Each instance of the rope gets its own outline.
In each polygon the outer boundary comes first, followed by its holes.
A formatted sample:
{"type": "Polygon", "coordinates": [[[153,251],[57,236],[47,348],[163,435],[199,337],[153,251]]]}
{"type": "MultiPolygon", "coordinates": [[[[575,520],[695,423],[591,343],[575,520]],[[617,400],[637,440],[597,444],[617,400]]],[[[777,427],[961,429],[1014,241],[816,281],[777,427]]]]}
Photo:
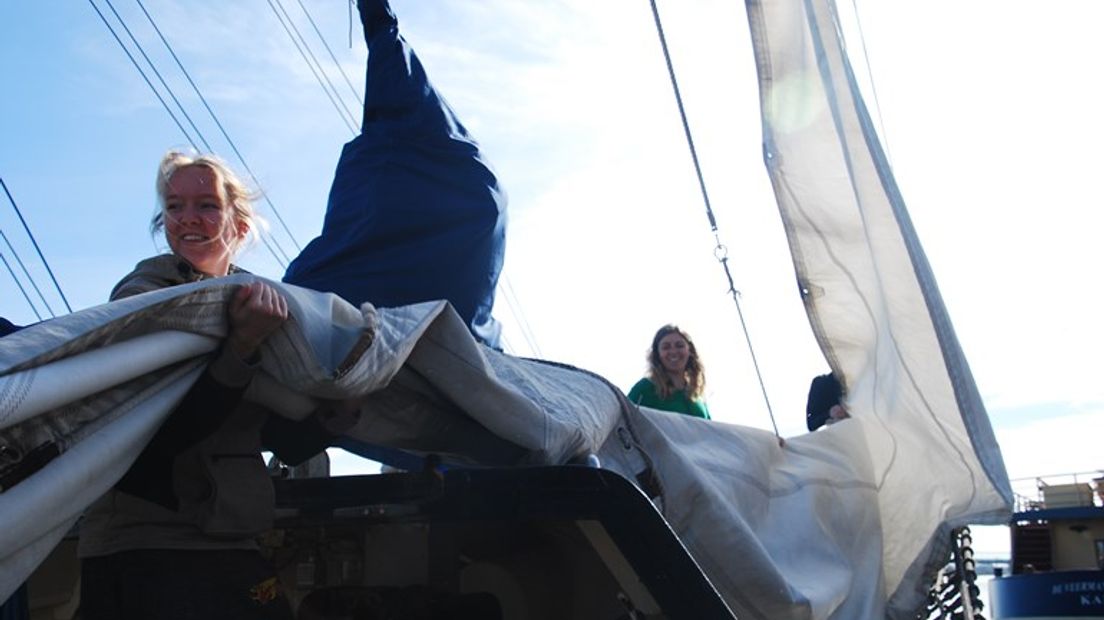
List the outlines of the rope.
{"type": "Polygon", "coordinates": [[[354,4],[355,0],[349,0],[348,5],[348,46],[351,50],[353,46],[353,14],[354,4]]]}
{"type": "Polygon", "coordinates": [[[740,293],[736,288],[728,264],[727,248],[721,243],[715,216],[711,207],[706,186],[682,99],[662,24],[655,0],[649,0],[674,94],[704,203],[710,227],[716,242],[714,253],[716,258],[722,265],[739,318],[740,324],[747,343],[753,365],[772,425],[776,436],[780,438],[780,434],[746,323],[740,302],[740,293]]]}

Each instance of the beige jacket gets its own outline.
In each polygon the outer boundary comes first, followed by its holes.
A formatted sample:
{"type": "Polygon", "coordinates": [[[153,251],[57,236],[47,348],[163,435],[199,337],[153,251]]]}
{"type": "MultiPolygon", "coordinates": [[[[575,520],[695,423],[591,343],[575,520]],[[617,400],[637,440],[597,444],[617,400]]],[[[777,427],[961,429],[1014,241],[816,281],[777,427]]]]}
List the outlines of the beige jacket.
{"type": "MultiPolygon", "coordinates": [[[[248,403],[242,403],[225,414],[225,420],[216,432],[178,455],[173,464],[172,485],[180,506],[175,510],[113,488],[87,510],[81,523],[79,549],[80,557],[94,557],[133,549],[247,549],[255,547],[254,537],[273,525],[274,494],[271,480],[261,456],[261,429],[269,415],[266,410],[248,403]]],[[[116,286],[112,293],[113,300],[165,287],[197,281],[210,277],[197,272],[184,260],[172,255],[164,255],[144,260],[116,286]]],[[[245,387],[252,379],[255,368],[239,360],[232,352],[220,351],[207,368],[213,379],[226,386],[245,387]]]]}

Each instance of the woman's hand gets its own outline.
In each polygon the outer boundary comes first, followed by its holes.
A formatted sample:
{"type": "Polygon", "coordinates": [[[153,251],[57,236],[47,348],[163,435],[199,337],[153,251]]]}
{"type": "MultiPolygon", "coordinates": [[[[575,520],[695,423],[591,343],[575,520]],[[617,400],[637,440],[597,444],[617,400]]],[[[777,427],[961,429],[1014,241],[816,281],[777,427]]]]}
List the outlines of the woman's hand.
{"type": "Polygon", "coordinates": [[[236,355],[242,360],[247,360],[252,357],[260,345],[287,320],[288,313],[286,300],[275,288],[260,281],[243,286],[236,292],[229,305],[229,316],[230,328],[227,341],[236,355]]]}
{"type": "Polygon", "coordinates": [[[825,423],[830,425],[851,417],[846,408],[841,404],[836,404],[829,411],[829,416],[825,423]]]}

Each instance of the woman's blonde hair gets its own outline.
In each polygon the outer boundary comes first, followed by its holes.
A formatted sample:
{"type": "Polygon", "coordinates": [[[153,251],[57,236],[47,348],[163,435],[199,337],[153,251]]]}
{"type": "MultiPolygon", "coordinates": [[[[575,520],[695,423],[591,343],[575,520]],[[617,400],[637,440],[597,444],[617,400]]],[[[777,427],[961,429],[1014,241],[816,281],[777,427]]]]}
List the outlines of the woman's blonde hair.
{"type": "Polygon", "coordinates": [[[158,168],[156,187],[158,206],[150,222],[150,233],[155,236],[163,230],[166,204],[170,181],[175,173],[181,169],[189,167],[204,167],[212,171],[218,183],[219,195],[232,210],[231,224],[243,223],[246,228],[246,238],[237,247],[233,248],[235,252],[260,236],[260,230],[268,225],[255,209],[253,202],[260,196],[260,192],[250,189],[225,161],[213,154],[191,155],[181,151],[169,150],[162,158],[158,168]]]}
{"type": "Polygon", "coordinates": [[[673,333],[680,335],[687,343],[689,351],[688,359],[684,375],[687,396],[692,400],[699,400],[704,393],[705,387],[704,367],[698,354],[695,344],[688,334],[676,325],[668,324],[660,328],[656,333],[646,357],[648,364],[648,377],[655,386],[658,396],[663,399],[668,398],[675,389],[674,385],[662,363],[659,351],[660,341],[665,337],[673,333]]]}

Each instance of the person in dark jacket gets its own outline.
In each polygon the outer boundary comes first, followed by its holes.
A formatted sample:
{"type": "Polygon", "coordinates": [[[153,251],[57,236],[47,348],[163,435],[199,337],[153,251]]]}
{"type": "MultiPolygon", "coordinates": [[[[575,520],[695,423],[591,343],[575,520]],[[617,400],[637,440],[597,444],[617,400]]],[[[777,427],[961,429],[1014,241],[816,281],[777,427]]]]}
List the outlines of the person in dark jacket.
{"type": "Polygon", "coordinates": [[[829,425],[846,418],[851,417],[842,402],[843,396],[842,385],[832,372],[814,378],[811,383],[807,401],[806,413],[807,417],[807,427],[810,432],[814,431],[827,424],[829,425]]]}

